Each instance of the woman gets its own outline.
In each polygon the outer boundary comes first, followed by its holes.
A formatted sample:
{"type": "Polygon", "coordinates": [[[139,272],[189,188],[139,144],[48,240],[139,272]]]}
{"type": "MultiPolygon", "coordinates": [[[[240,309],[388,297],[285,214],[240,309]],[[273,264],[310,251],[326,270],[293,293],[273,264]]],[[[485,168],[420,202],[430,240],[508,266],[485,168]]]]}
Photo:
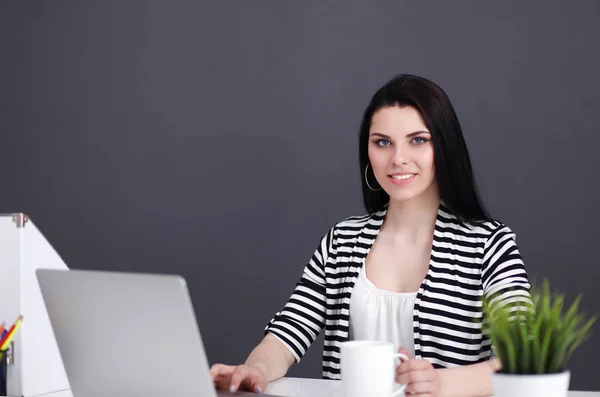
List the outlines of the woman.
{"type": "Polygon", "coordinates": [[[513,233],[507,226],[491,218],[483,208],[476,190],[470,159],[457,116],[445,92],[431,81],[417,76],[400,74],[375,93],[363,116],[359,138],[359,153],[364,205],[369,214],[350,218],[336,224],[322,239],[285,307],[267,325],[263,341],[252,351],[244,365],[234,366],[215,364],[210,371],[217,387],[262,392],[269,382],[284,376],[291,365],[298,362],[324,327],[323,377],[339,380],[340,343],[347,340],[374,339],[391,342],[412,358],[397,366],[396,381],[407,385],[406,392],[426,396],[482,396],[491,394],[491,374],[500,367],[498,360],[492,356],[490,342],[481,331],[481,296],[492,297],[513,302],[528,302],[530,285],[513,233]]]}

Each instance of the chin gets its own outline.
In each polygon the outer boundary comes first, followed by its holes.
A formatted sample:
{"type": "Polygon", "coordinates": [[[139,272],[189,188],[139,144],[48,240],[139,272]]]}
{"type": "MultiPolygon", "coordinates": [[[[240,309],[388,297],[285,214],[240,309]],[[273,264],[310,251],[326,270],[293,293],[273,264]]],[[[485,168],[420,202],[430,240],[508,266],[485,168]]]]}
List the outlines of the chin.
{"type": "Polygon", "coordinates": [[[408,201],[416,198],[423,195],[426,191],[426,189],[418,188],[420,189],[400,189],[396,186],[394,186],[389,189],[385,189],[390,198],[390,201],[401,202],[408,201]]]}
{"type": "Polygon", "coordinates": [[[413,200],[421,195],[420,193],[411,194],[407,192],[406,194],[398,194],[398,193],[390,195],[390,201],[401,202],[413,200]]]}

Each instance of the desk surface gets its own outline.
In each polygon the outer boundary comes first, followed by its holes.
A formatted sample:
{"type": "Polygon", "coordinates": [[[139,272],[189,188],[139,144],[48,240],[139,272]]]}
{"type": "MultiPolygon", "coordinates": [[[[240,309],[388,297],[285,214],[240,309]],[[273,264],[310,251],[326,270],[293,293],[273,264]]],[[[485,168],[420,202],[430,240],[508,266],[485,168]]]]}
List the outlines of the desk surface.
{"type": "MultiPolygon", "coordinates": [[[[266,391],[266,393],[288,397],[342,397],[341,386],[341,382],[321,379],[311,379],[286,377],[270,383],[266,391]]],[[[568,397],[600,397],[600,392],[590,392],[570,391],[568,397]]]]}
{"type": "MultiPolygon", "coordinates": [[[[273,394],[284,397],[342,397],[341,390],[341,382],[328,380],[299,378],[286,377],[270,383],[265,393],[273,394]]],[[[600,392],[590,392],[570,391],[568,397],[600,397],[600,392]]],[[[44,395],[43,397],[73,397],[70,391],[64,391],[44,395]]]]}

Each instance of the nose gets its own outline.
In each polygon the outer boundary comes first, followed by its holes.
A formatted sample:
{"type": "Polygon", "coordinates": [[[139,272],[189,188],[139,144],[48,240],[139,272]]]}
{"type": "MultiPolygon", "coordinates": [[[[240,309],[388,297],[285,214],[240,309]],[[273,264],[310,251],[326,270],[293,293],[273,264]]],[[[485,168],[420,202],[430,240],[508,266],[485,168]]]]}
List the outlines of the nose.
{"type": "Polygon", "coordinates": [[[403,145],[396,145],[395,150],[391,159],[393,164],[396,165],[407,164],[408,162],[408,157],[407,148],[403,145]]]}

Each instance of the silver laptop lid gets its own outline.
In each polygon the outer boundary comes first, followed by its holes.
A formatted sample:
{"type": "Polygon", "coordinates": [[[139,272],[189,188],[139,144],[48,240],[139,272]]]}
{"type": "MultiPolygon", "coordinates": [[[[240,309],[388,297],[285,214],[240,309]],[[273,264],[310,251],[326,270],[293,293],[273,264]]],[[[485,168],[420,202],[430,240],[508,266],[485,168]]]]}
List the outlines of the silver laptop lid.
{"type": "Polygon", "coordinates": [[[36,274],[74,397],[137,396],[197,396],[216,397],[197,323],[185,280],[179,276],[124,273],[78,270],[60,270],[38,269],[36,274]]]}

